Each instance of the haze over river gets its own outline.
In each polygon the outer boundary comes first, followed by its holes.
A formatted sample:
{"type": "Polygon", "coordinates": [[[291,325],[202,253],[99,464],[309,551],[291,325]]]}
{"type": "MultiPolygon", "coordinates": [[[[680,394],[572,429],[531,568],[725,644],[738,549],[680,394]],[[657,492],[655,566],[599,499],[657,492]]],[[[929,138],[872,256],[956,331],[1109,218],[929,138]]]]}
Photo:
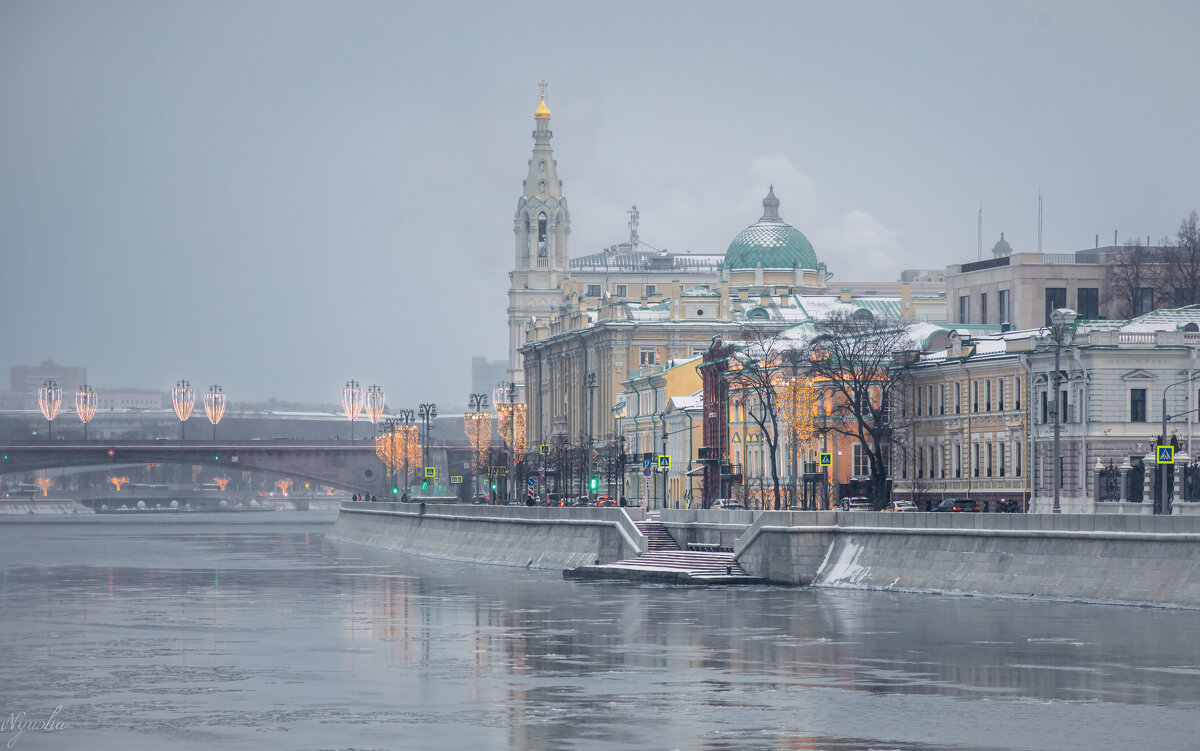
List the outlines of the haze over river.
{"type": "Polygon", "coordinates": [[[936,749],[1200,749],[1200,612],[1036,601],[776,587],[692,587],[563,580],[560,572],[484,566],[396,555],[325,539],[334,514],[319,512],[246,513],[0,520],[3,669],[0,673],[0,741],[12,748],[144,751],[164,749],[936,749]]]}

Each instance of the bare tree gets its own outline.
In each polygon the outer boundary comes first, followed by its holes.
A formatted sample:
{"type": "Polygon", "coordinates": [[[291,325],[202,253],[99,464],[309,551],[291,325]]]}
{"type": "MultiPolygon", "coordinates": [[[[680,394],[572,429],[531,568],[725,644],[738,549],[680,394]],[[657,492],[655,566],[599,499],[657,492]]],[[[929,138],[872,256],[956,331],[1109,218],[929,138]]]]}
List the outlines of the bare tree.
{"type": "Polygon", "coordinates": [[[1200,303],[1200,218],[1195,210],[1190,215],[1183,220],[1173,242],[1164,242],[1168,247],[1165,253],[1162,281],[1166,292],[1176,308],[1200,303]]]}
{"type": "MultiPolygon", "coordinates": [[[[776,350],[778,340],[759,338],[741,353],[738,364],[731,369],[732,385],[742,391],[744,396],[748,397],[745,410],[746,415],[757,425],[769,452],[774,510],[782,509],[778,463],[778,453],[780,437],[780,424],[779,407],[774,380],[774,367],[781,358],[776,350]]],[[[767,505],[765,497],[762,505],[767,505]]]]}
{"type": "Polygon", "coordinates": [[[841,310],[816,323],[814,337],[807,343],[804,355],[809,364],[809,372],[833,394],[831,413],[834,431],[858,441],[867,455],[872,500],[877,509],[886,504],[889,470],[890,436],[900,417],[893,421],[891,405],[900,404],[909,372],[906,366],[912,361],[914,344],[907,321],[872,314],[864,309],[855,311],[841,310]]]}
{"type": "Polygon", "coordinates": [[[1149,311],[1147,307],[1153,307],[1152,300],[1147,300],[1145,296],[1154,294],[1154,289],[1162,280],[1162,266],[1156,262],[1151,249],[1140,240],[1126,241],[1123,249],[1109,260],[1105,291],[1106,301],[1117,318],[1131,318],[1149,311]]]}

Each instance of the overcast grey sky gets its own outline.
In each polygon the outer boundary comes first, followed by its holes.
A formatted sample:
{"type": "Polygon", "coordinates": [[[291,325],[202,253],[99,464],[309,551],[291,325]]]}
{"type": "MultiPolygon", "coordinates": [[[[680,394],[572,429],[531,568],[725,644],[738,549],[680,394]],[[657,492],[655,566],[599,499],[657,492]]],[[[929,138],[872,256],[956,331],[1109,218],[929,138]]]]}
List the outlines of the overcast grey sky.
{"type": "Polygon", "coordinates": [[[1200,4],[1193,2],[650,3],[150,2],[6,0],[0,4],[0,367],[53,360],[86,367],[95,386],[168,389],[177,379],[221,384],[232,400],[338,401],[345,379],[382,385],[392,405],[465,403],[472,354],[500,360],[506,351],[507,274],[513,264],[512,219],[531,148],[539,80],[545,78],[559,172],[572,214],[571,252],[581,256],[623,239],[629,205],[639,205],[643,240],[658,248],[716,253],[759,215],[766,186],[774,182],[783,218],[806,233],[839,279],[895,279],[901,268],[935,268],[975,258],[977,212],[983,203],[985,254],[1003,230],[1016,251],[1036,251],[1038,190],[1045,196],[1044,250],[1062,253],[1126,238],[1173,235],[1184,215],[1200,206],[1200,4]]]}

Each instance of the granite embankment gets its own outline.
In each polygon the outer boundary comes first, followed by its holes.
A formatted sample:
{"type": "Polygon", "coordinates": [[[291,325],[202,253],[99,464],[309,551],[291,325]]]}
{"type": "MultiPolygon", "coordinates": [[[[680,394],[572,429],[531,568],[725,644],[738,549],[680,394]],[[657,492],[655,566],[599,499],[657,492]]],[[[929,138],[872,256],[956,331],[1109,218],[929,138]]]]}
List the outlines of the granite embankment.
{"type": "Polygon", "coordinates": [[[513,506],[461,505],[434,503],[354,503],[344,504],[329,538],[426,556],[493,564],[562,569],[632,558],[646,551],[646,540],[634,526],[632,518],[641,518],[641,509],[603,508],[556,508],[513,506]]]}
{"type": "MultiPolygon", "coordinates": [[[[1200,608],[1200,516],[965,514],[663,510],[660,521],[684,549],[691,543],[731,548],[746,574],[776,583],[899,591],[998,595],[1200,608]]],[[[372,503],[344,505],[331,536],[336,539],[430,556],[488,563],[565,569],[632,558],[645,551],[646,542],[630,519],[642,516],[639,509],[603,508],[572,509],[372,503]]]]}

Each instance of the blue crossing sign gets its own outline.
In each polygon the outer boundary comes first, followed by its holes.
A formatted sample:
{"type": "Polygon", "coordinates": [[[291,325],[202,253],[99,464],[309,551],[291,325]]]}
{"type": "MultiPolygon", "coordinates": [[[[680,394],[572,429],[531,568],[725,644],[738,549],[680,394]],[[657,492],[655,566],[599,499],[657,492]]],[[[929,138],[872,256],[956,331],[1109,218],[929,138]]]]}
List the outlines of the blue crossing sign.
{"type": "Polygon", "coordinates": [[[832,452],[820,452],[819,455],[819,466],[825,467],[832,466],[832,452]]]}
{"type": "Polygon", "coordinates": [[[664,471],[670,469],[670,464],[671,464],[669,455],[660,455],[657,457],[658,465],[658,469],[664,471]]]}
{"type": "Polygon", "coordinates": [[[1156,447],[1156,464],[1174,464],[1174,447],[1171,445],[1160,445],[1156,447]]]}

